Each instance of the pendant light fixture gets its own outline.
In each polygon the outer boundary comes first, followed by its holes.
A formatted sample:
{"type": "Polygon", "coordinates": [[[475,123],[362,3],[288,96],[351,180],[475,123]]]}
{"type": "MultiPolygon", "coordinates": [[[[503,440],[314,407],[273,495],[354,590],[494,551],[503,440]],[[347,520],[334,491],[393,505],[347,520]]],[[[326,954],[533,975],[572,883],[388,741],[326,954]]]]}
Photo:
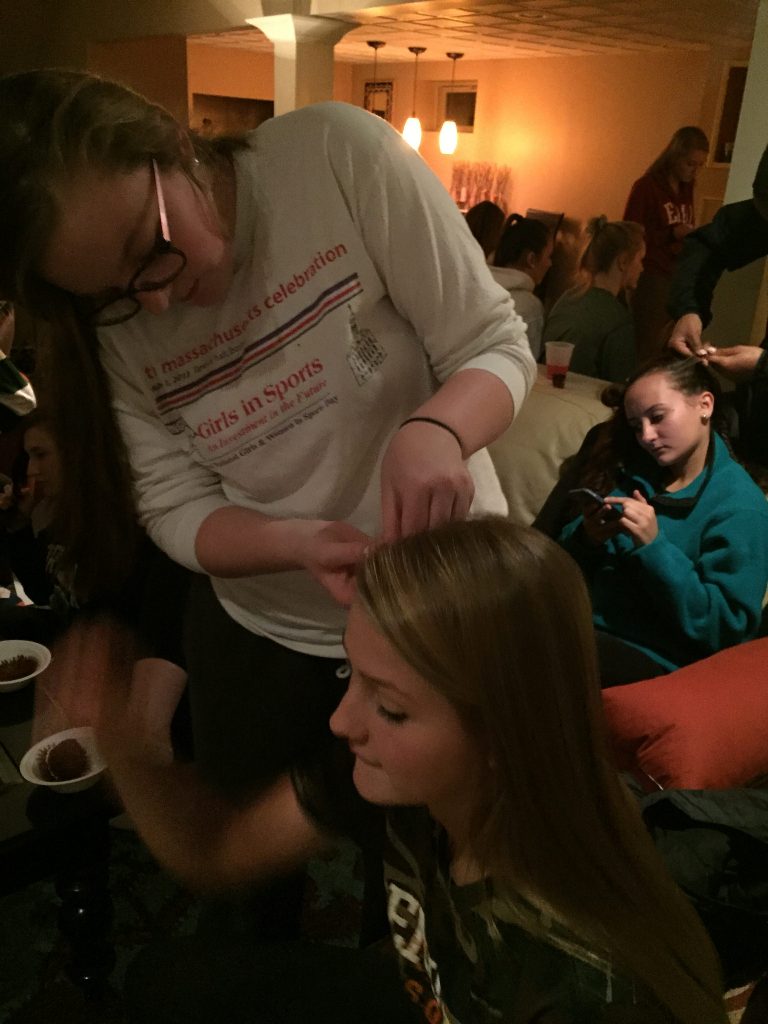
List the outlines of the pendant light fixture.
{"type": "MultiPolygon", "coordinates": [[[[458,139],[458,133],[457,126],[455,121],[446,119],[443,123],[439,135],[439,149],[442,154],[450,155],[456,151],[458,139]]],[[[452,60],[452,66],[451,87],[449,91],[446,95],[446,113],[447,111],[447,98],[453,88],[455,77],[456,61],[462,57],[464,53],[449,52],[445,55],[452,60]]]]}
{"type": "Polygon", "coordinates": [[[421,123],[416,115],[416,95],[418,68],[418,61],[419,55],[425,51],[427,47],[411,46],[407,49],[415,55],[414,83],[413,92],[412,115],[407,120],[404,126],[402,134],[406,142],[418,151],[420,146],[422,135],[421,123]]]}
{"type": "MultiPolygon", "coordinates": [[[[375,96],[377,84],[377,62],[378,50],[385,45],[385,42],[380,40],[374,40],[372,41],[367,41],[367,45],[374,49],[373,77],[372,88],[369,93],[371,97],[375,96]]],[[[372,98],[369,107],[368,96],[366,96],[365,108],[374,111],[374,101],[372,98]]]]}

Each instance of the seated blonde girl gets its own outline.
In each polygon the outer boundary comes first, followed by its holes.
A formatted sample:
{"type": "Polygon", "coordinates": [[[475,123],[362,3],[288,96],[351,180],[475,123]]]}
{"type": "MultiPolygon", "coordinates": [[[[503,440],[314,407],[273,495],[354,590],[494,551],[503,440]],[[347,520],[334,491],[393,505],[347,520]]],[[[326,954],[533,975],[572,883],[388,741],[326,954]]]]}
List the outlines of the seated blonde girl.
{"type": "MultiPolygon", "coordinates": [[[[125,719],[117,708],[103,737],[117,785],[144,838],[165,865],[192,884],[218,887],[289,870],[317,851],[337,832],[382,849],[388,913],[400,983],[377,952],[313,947],[205,948],[195,938],[146,952],[128,978],[131,1020],[242,1023],[315,1020],[387,1022],[419,1020],[517,1024],[724,1024],[716,959],[701,924],[659,860],[630,798],[610,766],[603,729],[594,642],[587,592],[574,563],[547,536],[497,519],[455,523],[371,550],[362,565],[344,639],[351,672],[346,693],[332,717],[324,755],[316,751],[263,794],[236,806],[205,790],[180,766],[158,769],[140,759],[123,733],[125,719]]],[[[137,666],[144,677],[167,670],[167,663],[149,661],[137,666]]]]}
{"type": "Polygon", "coordinates": [[[636,359],[634,323],[629,309],[620,299],[634,288],[642,271],[645,252],[642,226],[629,222],[609,222],[602,216],[591,220],[586,229],[590,240],[582,256],[580,267],[583,280],[577,286],[563,294],[550,311],[544,329],[544,341],[568,341],[575,345],[570,367],[572,371],[609,381],[621,382],[635,369],[636,359]]]}

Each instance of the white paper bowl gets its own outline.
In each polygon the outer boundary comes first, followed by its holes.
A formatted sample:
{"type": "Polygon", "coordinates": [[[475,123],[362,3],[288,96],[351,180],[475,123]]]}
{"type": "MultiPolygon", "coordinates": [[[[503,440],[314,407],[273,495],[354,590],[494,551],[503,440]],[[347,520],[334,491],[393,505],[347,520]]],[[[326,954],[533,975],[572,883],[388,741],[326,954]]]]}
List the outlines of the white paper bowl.
{"type": "Polygon", "coordinates": [[[94,731],[91,727],[86,726],[67,729],[45,738],[32,746],[23,756],[19,766],[22,777],[31,783],[49,788],[61,793],[74,793],[88,788],[94,784],[105,769],[106,765],[97,748],[94,731]],[[86,752],[90,763],[90,769],[87,774],[74,779],[59,781],[51,781],[41,776],[39,766],[40,755],[69,738],[77,740],[86,752]]]}
{"type": "Polygon", "coordinates": [[[47,647],[31,641],[21,640],[6,640],[0,642],[0,663],[8,661],[17,656],[25,656],[32,657],[37,661],[37,666],[34,671],[25,675],[12,680],[0,681],[0,693],[18,690],[24,686],[37,675],[47,668],[51,661],[51,653],[47,647]]]}

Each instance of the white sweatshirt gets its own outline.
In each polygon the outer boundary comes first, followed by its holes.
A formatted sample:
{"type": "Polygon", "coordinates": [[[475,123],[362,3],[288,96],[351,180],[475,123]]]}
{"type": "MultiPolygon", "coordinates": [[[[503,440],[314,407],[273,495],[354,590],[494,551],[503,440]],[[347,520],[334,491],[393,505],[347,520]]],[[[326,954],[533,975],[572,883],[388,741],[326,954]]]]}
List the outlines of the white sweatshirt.
{"type": "Polygon", "coordinates": [[[544,319],[544,310],[542,302],[534,293],[535,282],[526,272],[510,267],[494,267],[490,268],[494,280],[505,288],[512,297],[516,311],[526,323],[529,347],[537,362],[541,354],[544,319]]]}
{"type": "MultiPolygon", "coordinates": [[[[234,280],[226,300],[217,307],[194,308],[176,304],[160,317],[142,312],[126,324],[100,330],[101,358],[112,384],[116,409],[132,462],[140,516],[153,540],[175,560],[199,571],[194,548],[199,525],[217,508],[235,503],[274,517],[343,520],[374,536],[380,531],[380,463],[396,428],[450,376],[463,368],[485,368],[507,383],[517,411],[536,377],[523,325],[504,289],[495,284],[458,209],[418,155],[382,119],[351,106],[327,102],[267,121],[250,136],[250,147],[236,155],[237,213],[234,280]]],[[[338,658],[345,613],[305,571],[289,571],[236,579],[214,579],[215,590],[226,611],[243,626],[295,650],[338,658]]],[[[486,508],[487,486],[479,478],[475,510],[486,508]]]]}

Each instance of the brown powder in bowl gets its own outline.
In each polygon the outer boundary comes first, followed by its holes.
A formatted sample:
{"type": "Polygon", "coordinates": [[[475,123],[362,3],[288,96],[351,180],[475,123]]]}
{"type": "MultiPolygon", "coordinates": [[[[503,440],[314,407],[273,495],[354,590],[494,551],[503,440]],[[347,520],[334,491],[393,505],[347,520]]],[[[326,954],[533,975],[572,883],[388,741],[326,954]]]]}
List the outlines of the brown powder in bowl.
{"type": "Polygon", "coordinates": [[[12,658],[0,662],[0,682],[12,681],[31,674],[38,668],[38,662],[34,657],[22,655],[19,655],[12,658]]]}
{"type": "Polygon", "coordinates": [[[87,752],[75,738],[68,738],[51,747],[41,750],[37,759],[37,769],[41,779],[48,781],[68,781],[80,778],[90,771],[91,765],[87,752]]]}

